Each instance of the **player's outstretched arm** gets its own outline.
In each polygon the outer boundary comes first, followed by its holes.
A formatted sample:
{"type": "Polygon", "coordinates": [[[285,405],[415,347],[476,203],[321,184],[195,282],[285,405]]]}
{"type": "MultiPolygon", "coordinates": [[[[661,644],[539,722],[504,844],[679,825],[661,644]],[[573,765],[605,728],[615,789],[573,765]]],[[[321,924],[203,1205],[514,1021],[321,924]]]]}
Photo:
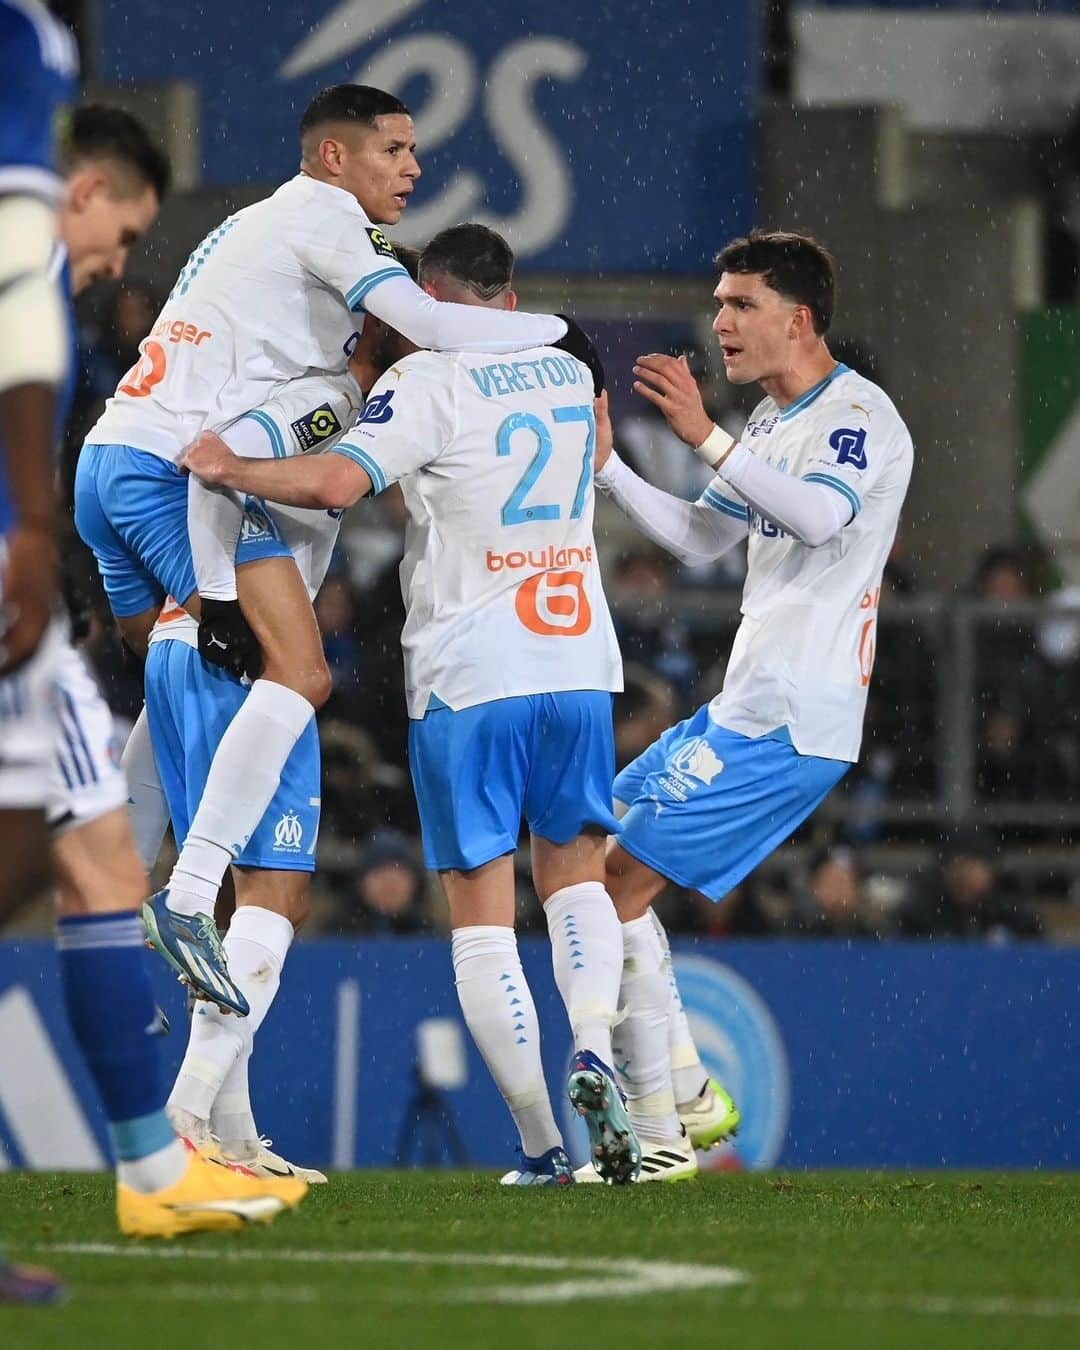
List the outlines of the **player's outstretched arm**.
{"type": "Polygon", "coordinates": [[[541,346],[555,345],[566,336],[568,326],[565,320],[553,315],[540,315],[434,300],[403,272],[399,275],[389,278],[370,292],[363,302],[364,308],[419,347],[440,351],[506,354],[541,346]]]}
{"type": "Polygon", "coordinates": [[[700,391],[685,358],[654,354],[640,357],[634,368],[636,391],[660,409],[674,432],[723,478],[749,506],[790,535],[813,548],[829,542],[852,518],[851,508],[842,496],[817,484],[808,482],[765,464],[715,424],[706,414],[700,391]]]}
{"type": "Polygon", "coordinates": [[[748,531],[746,508],[740,503],[708,500],[708,492],[696,502],[688,502],[653,486],[633,472],[615,453],[606,392],[595,401],[597,433],[595,483],[600,489],[612,498],[643,533],[685,563],[698,564],[716,559],[745,537],[748,531]]]}
{"type": "Polygon", "coordinates": [[[203,433],[186,452],[180,464],[209,486],[229,489],[289,506],[320,509],[346,509],[373,490],[370,476],[353,460],[334,452],[286,459],[260,460],[237,456],[216,433],[203,433]]]}

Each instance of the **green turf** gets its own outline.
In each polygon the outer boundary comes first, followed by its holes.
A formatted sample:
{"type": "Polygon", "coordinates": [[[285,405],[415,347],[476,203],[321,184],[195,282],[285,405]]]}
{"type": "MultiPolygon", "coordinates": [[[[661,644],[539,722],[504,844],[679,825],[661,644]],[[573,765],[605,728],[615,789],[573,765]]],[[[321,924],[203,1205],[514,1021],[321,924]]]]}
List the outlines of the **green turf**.
{"type": "Polygon", "coordinates": [[[708,1177],[689,1185],[521,1190],[497,1187],[491,1177],[445,1173],[358,1173],[313,1190],[301,1210],[258,1232],[190,1238],[173,1243],[121,1244],[113,1229],[107,1179],[77,1176],[0,1175],[0,1242],[11,1254],[48,1264],[71,1280],[72,1300],[62,1309],[0,1310],[0,1346],[12,1350],[65,1346],[91,1350],[293,1350],[358,1346],[381,1350],[479,1350],[480,1346],[638,1350],[677,1346],[747,1350],[798,1347],[862,1350],[867,1347],[1039,1347],[1080,1346],[1080,1176],[1011,1174],[809,1174],[708,1177]],[[559,1300],[565,1285],[622,1277],[641,1287],[632,1260],[652,1279],[672,1263],[735,1268],[748,1278],[739,1286],[559,1300]],[[55,1248],[80,1242],[122,1247],[116,1254],[70,1254],[55,1248]],[[469,1264],[464,1257],[505,1257],[502,1266],[469,1264]],[[522,1291],[541,1291],[549,1302],[521,1303],[522,1291]],[[535,1258],[557,1259],[545,1269],[535,1258]]]}

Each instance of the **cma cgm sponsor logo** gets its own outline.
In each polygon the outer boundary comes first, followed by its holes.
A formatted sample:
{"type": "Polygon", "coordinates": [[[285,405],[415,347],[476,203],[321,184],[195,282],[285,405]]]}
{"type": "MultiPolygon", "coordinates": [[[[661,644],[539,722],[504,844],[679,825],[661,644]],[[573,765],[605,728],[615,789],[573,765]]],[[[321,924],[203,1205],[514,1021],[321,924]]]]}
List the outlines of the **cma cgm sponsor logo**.
{"type": "Polygon", "coordinates": [[[519,200],[511,212],[501,215],[483,209],[490,192],[482,170],[467,164],[457,170],[434,199],[411,207],[394,232],[397,242],[424,245],[437,231],[464,220],[476,220],[504,234],[520,259],[538,252],[562,238],[573,207],[574,187],[567,151],[555,138],[536,105],[537,94],[552,81],[568,88],[581,80],[589,59],[578,42],[555,36],[525,36],[506,43],[483,69],[467,40],[437,30],[438,18],[430,16],[422,31],[387,37],[387,29],[428,6],[426,0],[339,0],[288,56],[278,71],[279,78],[293,80],[372,47],[343,79],[403,95],[414,80],[424,82],[423,102],[408,98],[425,155],[430,155],[482,123],[521,185],[519,200]]]}
{"type": "Polygon", "coordinates": [[[702,785],[710,785],[724,770],[724,761],[715,753],[705,737],[698,737],[682,746],[668,763],[667,772],[658,778],[659,786],[676,800],[683,802],[702,785]]]}
{"type": "Polygon", "coordinates": [[[283,815],[276,826],[274,832],[274,851],[299,852],[303,841],[303,828],[299,817],[295,811],[290,811],[283,815]]]}
{"type": "Polygon", "coordinates": [[[745,979],[721,963],[708,958],[676,955],[673,962],[681,998],[699,1053],[709,1074],[719,1079],[735,1099],[743,1119],[733,1150],[741,1165],[761,1170],[775,1165],[786,1139],[790,1109],[790,1074],[787,1057],[777,1024],[762,998],[745,979]]]}

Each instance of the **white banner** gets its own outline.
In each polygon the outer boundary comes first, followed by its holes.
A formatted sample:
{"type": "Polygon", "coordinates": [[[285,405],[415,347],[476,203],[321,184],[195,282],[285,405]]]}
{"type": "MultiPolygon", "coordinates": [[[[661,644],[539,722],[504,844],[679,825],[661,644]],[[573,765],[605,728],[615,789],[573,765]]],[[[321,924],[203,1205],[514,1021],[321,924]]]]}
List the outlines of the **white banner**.
{"type": "Polygon", "coordinates": [[[796,45],[795,102],[815,106],[892,104],[902,107],[910,127],[936,131],[1053,132],[1062,130],[1080,100],[1080,17],[989,14],[983,11],[936,13],[927,10],[822,8],[796,8],[793,16],[796,45]]]}

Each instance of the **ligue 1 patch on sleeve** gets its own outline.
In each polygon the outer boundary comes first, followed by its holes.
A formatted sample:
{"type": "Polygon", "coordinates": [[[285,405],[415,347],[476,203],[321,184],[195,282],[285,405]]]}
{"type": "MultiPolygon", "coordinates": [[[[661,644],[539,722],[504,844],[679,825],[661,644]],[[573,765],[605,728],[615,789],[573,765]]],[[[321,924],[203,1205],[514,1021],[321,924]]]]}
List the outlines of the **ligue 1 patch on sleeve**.
{"type": "Polygon", "coordinates": [[[375,255],[396,259],[396,254],[393,245],[380,229],[370,227],[365,230],[369,236],[375,255]]]}
{"type": "Polygon", "coordinates": [[[290,424],[301,451],[305,452],[322,444],[328,439],[342,430],[342,424],[328,402],[324,403],[299,419],[290,424]]]}

